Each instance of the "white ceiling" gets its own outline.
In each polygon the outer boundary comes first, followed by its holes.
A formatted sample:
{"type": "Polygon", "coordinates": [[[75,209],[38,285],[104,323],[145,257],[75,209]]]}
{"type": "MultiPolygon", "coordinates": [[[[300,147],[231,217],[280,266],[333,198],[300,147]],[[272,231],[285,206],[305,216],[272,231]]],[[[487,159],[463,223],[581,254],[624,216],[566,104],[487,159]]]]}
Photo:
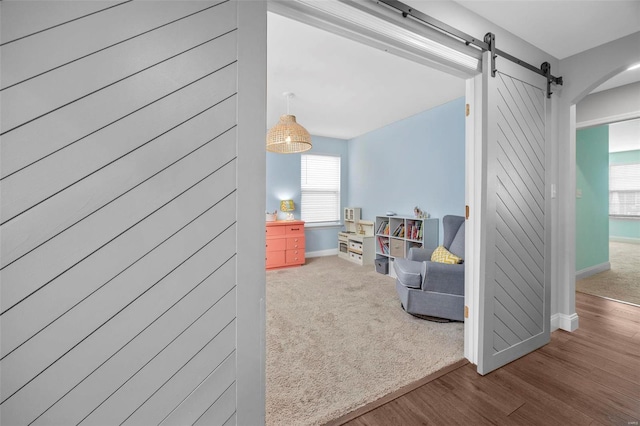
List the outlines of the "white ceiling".
{"type": "Polygon", "coordinates": [[[640,68],[637,68],[633,70],[628,70],[617,75],[608,80],[598,87],[591,92],[593,93],[610,89],[640,81],[640,68]]]}
{"type": "Polygon", "coordinates": [[[636,119],[615,123],[609,125],[609,152],[616,152],[636,150],[640,149],[640,119],[636,119]]]}
{"type": "MultiPolygon", "coordinates": [[[[279,15],[268,13],[268,67],[267,127],[274,125],[281,114],[286,113],[286,100],[282,92],[296,93],[290,104],[290,111],[312,135],[349,139],[457,98],[464,95],[464,80],[382,51],[279,15]]],[[[556,57],[562,59],[640,30],[640,1],[604,0],[585,1],[567,0],[476,1],[462,0],[457,2],[556,57]]],[[[640,71],[619,76],[613,87],[640,80],[640,71]]]]}
{"type": "Polygon", "coordinates": [[[455,0],[459,4],[525,40],[558,59],[562,59],[636,32],[640,30],[640,0],[524,0],[520,1],[506,0],[455,0]]]}
{"type": "Polygon", "coordinates": [[[464,80],[383,51],[269,12],[268,21],[268,72],[267,125],[270,127],[277,122],[280,115],[286,113],[286,100],[282,92],[292,92],[296,95],[290,100],[290,111],[311,134],[345,139],[349,139],[465,95],[464,80]]]}

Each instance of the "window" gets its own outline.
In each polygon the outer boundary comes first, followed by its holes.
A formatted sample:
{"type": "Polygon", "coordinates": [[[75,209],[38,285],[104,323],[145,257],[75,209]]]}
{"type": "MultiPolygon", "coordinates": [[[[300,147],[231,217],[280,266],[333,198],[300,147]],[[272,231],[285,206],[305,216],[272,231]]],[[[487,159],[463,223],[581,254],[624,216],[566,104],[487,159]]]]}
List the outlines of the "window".
{"type": "Polygon", "coordinates": [[[339,222],[340,218],[340,157],[321,155],[301,155],[301,219],[310,223],[333,222],[339,222]]]}
{"type": "Polygon", "coordinates": [[[629,216],[640,217],[640,163],[635,164],[630,164],[614,165],[610,166],[609,183],[609,214],[617,216],[629,216]]]}

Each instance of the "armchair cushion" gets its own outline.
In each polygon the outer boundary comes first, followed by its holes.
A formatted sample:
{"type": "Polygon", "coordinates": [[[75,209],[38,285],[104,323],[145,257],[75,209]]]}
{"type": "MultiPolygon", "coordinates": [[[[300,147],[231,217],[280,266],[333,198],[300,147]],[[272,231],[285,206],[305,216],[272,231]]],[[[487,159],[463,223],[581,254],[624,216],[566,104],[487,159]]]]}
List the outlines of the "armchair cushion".
{"type": "Polygon", "coordinates": [[[464,296],[464,273],[465,267],[462,263],[453,265],[434,262],[423,262],[423,278],[421,288],[424,291],[464,296]]]}
{"type": "Polygon", "coordinates": [[[455,264],[462,263],[462,258],[459,257],[453,254],[449,251],[443,246],[438,246],[434,251],[432,255],[430,261],[435,262],[449,264],[455,264]]]}
{"type": "Polygon", "coordinates": [[[419,289],[422,283],[422,262],[417,262],[403,258],[397,258],[394,263],[394,268],[398,279],[405,287],[419,289]]]}

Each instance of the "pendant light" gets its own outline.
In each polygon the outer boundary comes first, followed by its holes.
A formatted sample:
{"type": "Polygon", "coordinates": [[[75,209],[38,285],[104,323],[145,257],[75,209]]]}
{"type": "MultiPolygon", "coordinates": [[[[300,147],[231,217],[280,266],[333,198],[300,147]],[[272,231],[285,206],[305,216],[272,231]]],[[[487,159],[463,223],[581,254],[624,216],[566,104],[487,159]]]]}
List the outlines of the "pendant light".
{"type": "Polygon", "coordinates": [[[282,93],[287,99],[287,114],[280,117],[279,122],[268,131],[266,139],[266,149],[270,152],[287,154],[290,153],[298,153],[306,151],[312,148],[311,137],[308,131],[302,126],[296,122],[296,117],[289,114],[289,99],[295,95],[289,92],[282,93]]]}

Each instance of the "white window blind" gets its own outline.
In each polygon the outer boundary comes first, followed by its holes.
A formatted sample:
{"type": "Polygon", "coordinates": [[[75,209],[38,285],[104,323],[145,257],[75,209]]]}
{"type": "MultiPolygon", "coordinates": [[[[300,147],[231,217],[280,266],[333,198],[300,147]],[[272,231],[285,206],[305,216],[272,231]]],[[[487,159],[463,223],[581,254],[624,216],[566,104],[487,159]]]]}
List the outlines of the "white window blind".
{"type": "Polygon", "coordinates": [[[640,163],[635,164],[630,164],[614,165],[610,166],[609,183],[609,211],[610,215],[628,216],[640,216],[640,163]]]}
{"type": "Polygon", "coordinates": [[[340,157],[321,155],[301,155],[301,219],[308,223],[329,222],[338,222],[340,218],[340,157]]]}

